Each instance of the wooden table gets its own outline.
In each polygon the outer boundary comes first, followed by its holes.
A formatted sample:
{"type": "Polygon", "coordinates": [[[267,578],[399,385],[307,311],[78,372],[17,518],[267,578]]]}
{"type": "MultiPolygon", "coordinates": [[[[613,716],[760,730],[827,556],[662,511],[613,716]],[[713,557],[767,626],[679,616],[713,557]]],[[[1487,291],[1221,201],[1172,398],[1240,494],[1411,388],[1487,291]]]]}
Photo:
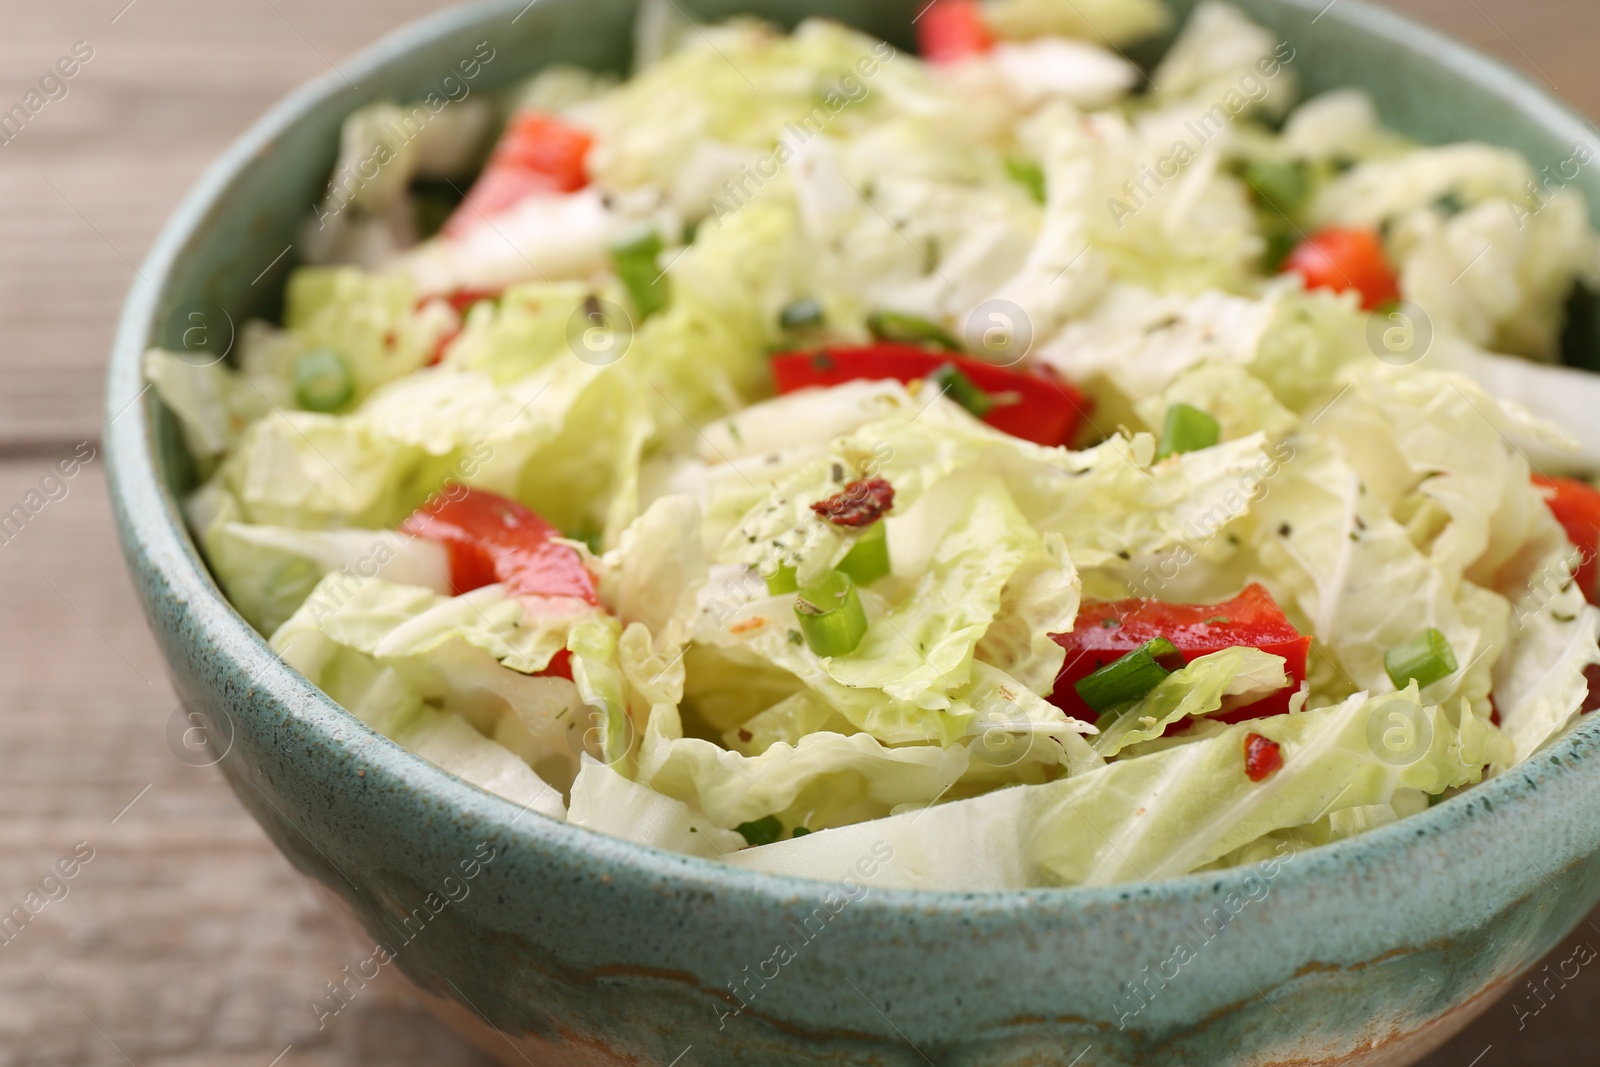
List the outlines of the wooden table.
{"type": "MultiPolygon", "coordinates": [[[[484,1064],[381,979],[321,1032],[309,1003],[352,957],[310,893],[234,801],[217,774],[176,759],[165,738],[176,704],[126,579],[110,526],[99,454],[20,534],[0,546],[0,602],[8,605],[0,654],[0,705],[7,720],[0,751],[0,912],[22,903],[62,858],[93,853],[69,881],[45,886],[57,897],[0,950],[0,1067],[41,1064],[131,1064],[143,1067],[484,1064]]],[[[86,441],[97,449],[102,367],[118,305],[161,221],[212,157],[277,97],[387,30],[441,5],[423,0],[0,0],[0,108],[7,108],[80,40],[94,55],[0,155],[0,321],[0,511],[38,487],[47,467],[86,441]]],[[[1590,53],[1600,37],[1600,5],[1588,0],[1401,0],[1397,5],[1534,73],[1591,115],[1600,115],[1600,67],[1590,53]]],[[[1427,1063],[1439,1067],[1593,1062],[1600,1042],[1587,1024],[1600,1000],[1600,968],[1589,967],[1536,1016],[1522,1018],[1505,1002],[1427,1063]]],[[[1600,919],[1573,939],[1600,945],[1600,919]]]]}

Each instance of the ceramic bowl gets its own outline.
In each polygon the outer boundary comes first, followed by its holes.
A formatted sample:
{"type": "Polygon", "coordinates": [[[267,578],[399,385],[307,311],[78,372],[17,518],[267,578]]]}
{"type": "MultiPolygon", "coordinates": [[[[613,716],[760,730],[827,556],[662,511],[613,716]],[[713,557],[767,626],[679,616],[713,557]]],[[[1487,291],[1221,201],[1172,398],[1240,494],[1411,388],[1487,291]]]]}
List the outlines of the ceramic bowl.
{"type": "MultiPolygon", "coordinates": [[[[165,227],[126,306],[110,364],[105,440],[122,548],[182,699],[206,723],[223,774],[278,847],[357,919],[375,951],[351,967],[347,988],[382,969],[399,970],[442,1015],[511,1062],[545,1065],[800,1065],[1404,1064],[1421,1057],[1495,1000],[1600,900],[1600,721],[1591,721],[1526,765],[1418,816],[1261,872],[1234,871],[1104,888],[972,894],[854,888],[756,875],[615,840],[529,814],[441,772],[363,726],[280,661],[221,596],[184,529],[175,502],[192,477],[170,420],[140,382],[140,352],[151,343],[173,346],[198,324],[224,332],[248,315],[274,314],[300,224],[327,180],[342,117],[370,99],[422,97],[483,40],[496,50],[477,87],[506,84],[556,59],[621,71],[628,59],[630,0],[512,0],[451,10],[396,34],[276,106],[211,168],[165,227]]],[[[1520,149],[1538,166],[1566,159],[1589,127],[1521,76],[1407,21],[1354,0],[1240,0],[1251,15],[1291,41],[1306,90],[1358,84],[1374,93],[1388,123],[1425,141],[1480,138],[1520,149]]],[[[742,0],[691,5],[705,17],[749,10],[788,24],[809,13],[838,17],[908,47],[916,0],[742,0]]],[[[1600,204],[1600,183],[1590,167],[1575,182],[1600,204]]]]}

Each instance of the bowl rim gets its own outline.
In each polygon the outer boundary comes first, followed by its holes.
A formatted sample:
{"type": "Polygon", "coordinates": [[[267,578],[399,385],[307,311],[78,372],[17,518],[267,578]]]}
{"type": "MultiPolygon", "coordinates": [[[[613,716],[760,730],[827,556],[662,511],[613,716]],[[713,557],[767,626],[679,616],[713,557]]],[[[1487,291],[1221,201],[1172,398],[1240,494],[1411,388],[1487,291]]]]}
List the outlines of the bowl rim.
{"type": "MultiPolygon", "coordinates": [[[[444,36],[530,6],[522,0],[495,0],[452,7],[401,27],[280,99],[211,163],[173,211],[138,270],[119,317],[108,367],[102,440],[107,459],[107,482],[125,555],[134,571],[144,569],[147,613],[159,605],[188,619],[192,633],[202,634],[230,673],[251,679],[251,695],[228,706],[229,716],[267,700],[287,714],[324,749],[386,777],[417,805],[436,804],[512,849],[556,852],[573,862],[625,874],[645,886],[702,889],[764,905],[815,897],[837,882],[748,871],[723,862],[670,852],[544,817],[523,822],[515,804],[449,774],[363,724],[286,663],[228,602],[203,561],[170,489],[160,474],[155,442],[155,402],[140,370],[165,285],[190,244],[201,241],[206,219],[234,181],[287,130],[347,88],[347,76],[359,81],[444,36]]],[[[1300,851],[1290,868],[1274,877],[1283,890],[1365,865],[1402,863],[1422,838],[1473,833],[1488,816],[1505,818],[1533,799],[1542,784],[1569,773],[1600,744],[1600,717],[1582,721],[1565,736],[1510,770],[1428,810],[1345,840],[1300,851]]],[[[965,919],[1003,919],[1025,909],[1089,910],[1160,898],[1176,906],[1211,899],[1225,886],[1239,887],[1255,868],[1242,866],[1141,882],[1002,890],[943,890],[875,887],[854,908],[958,914],[965,919]]],[[[1482,82],[1557,133],[1588,134],[1594,127],[1528,77],[1428,27],[1362,0],[1273,0],[1414,51],[1423,51],[1446,73],[1482,82]]]]}

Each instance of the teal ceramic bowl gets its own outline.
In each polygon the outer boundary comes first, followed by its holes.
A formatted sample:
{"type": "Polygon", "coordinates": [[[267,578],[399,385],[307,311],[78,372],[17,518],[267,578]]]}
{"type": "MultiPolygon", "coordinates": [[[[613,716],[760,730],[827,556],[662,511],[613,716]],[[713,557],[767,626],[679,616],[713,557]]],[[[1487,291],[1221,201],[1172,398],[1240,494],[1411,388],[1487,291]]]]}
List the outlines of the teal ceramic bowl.
{"type": "MultiPolygon", "coordinates": [[[[1600,900],[1600,719],[1523,766],[1429,812],[1345,843],[1304,853],[1269,874],[1236,871],[1106,888],[975,894],[835,889],[828,884],[760,876],[599,836],[532,815],[443,773],[363,726],[279,660],[222,597],[181,524],[175,502],[190,476],[170,420],[141,386],[139,355],[203,321],[273,313],[297,231],[330,171],[341,117],[372,98],[422,96],[482,40],[497,50],[478,87],[509,82],[557,58],[620,71],[627,61],[631,0],[515,0],[448,11],[388,39],[274,108],[208,172],[162,233],[125,308],[111,361],[105,438],[121,544],[181,697],[208,725],[228,782],[280,849],[357,920],[376,951],[351,968],[351,983],[397,969],[448,1019],[510,1062],[546,1065],[864,1065],[1403,1064],[1421,1057],[1485,1008],[1600,900]]],[[[1566,159],[1590,127],[1520,76],[1391,14],[1347,0],[1240,0],[1251,15],[1292,41],[1307,90],[1354,84],[1372,90],[1389,123],[1425,141],[1479,138],[1519,148],[1538,166],[1566,159]]],[[[711,17],[748,9],[786,23],[811,13],[833,15],[907,46],[916,0],[736,0],[692,6],[711,17]]],[[[1590,167],[1576,181],[1600,205],[1600,179],[1590,167]]]]}

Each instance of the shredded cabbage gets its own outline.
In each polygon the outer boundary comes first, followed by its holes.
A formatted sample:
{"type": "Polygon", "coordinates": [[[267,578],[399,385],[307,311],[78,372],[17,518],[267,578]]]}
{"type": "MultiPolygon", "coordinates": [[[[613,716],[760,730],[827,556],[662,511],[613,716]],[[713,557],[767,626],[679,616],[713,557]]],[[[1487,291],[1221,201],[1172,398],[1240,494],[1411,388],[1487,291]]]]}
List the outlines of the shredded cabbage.
{"type": "Polygon", "coordinates": [[[226,362],[197,347],[146,353],[145,374],[180,429],[201,484],[183,507],[222,590],[285,659],[365,724],[454,774],[543,817],[742,869],[827,879],[871,852],[887,885],[972,890],[1153,880],[1339,840],[1396,822],[1539,753],[1580,720],[1600,653],[1600,615],[1576,580],[1582,560],[1531,477],[1600,463],[1585,417],[1597,401],[1589,377],[1502,356],[1554,359],[1575,285],[1600,286],[1600,248],[1579,195],[1509,150],[1478,143],[1420,147],[1384,127],[1369,96],[1339,89],[1299,104],[1296,49],[1224,2],[1198,4],[1158,67],[1139,69],[1120,50],[1170,28],[1157,0],[986,0],[977,10],[998,43],[954,62],[928,63],[836,22],[696,24],[667,0],[646,0],[627,81],[559,64],[492,100],[484,93],[397,141],[406,107],[377,102],[345,122],[339,168],[387,154],[377,178],[332,186],[307,228],[307,260],[290,273],[281,324],[244,323],[226,362]],[[545,189],[540,152],[514,152],[533,190],[472,228],[419,226],[440,178],[469,184],[497,116],[536,109],[591,146],[545,189]],[[597,599],[513,592],[539,568],[480,531],[448,549],[405,520],[461,490],[520,502],[562,535],[544,545],[591,577],[597,599]],[[1303,236],[1330,227],[1371,230],[1407,303],[1364,311],[1361,293],[1312,287],[1277,264],[1303,236]],[[1294,642],[1198,646],[1226,617],[1205,611],[1257,585],[1311,645],[1304,672],[1294,642]],[[1196,608],[1168,629],[1188,662],[1095,647],[1127,617],[1102,603],[1138,597],[1196,608]],[[1020,429],[1043,412],[1067,430],[1020,429]]]}

